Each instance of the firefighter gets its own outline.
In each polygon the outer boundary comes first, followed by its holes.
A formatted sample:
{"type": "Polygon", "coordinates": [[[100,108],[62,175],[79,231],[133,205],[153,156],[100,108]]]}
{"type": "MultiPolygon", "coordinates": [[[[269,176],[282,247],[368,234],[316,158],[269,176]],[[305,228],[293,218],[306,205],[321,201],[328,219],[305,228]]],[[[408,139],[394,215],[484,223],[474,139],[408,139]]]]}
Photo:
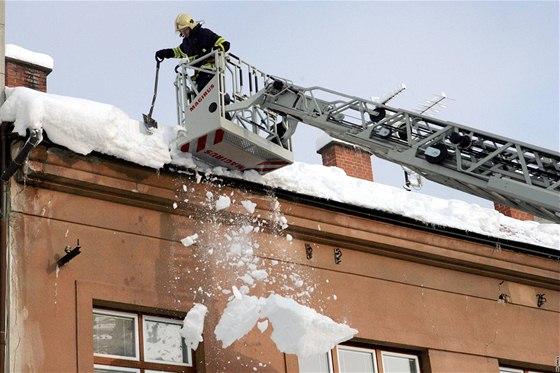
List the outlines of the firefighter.
{"type": "MultiPolygon", "coordinates": [[[[157,60],[162,60],[168,58],[188,58],[192,61],[207,54],[213,50],[228,51],[230,47],[230,43],[209,29],[202,27],[200,23],[195,21],[189,14],[182,13],[177,16],[175,23],[175,31],[183,37],[182,43],[177,48],[164,49],[157,51],[155,55],[157,60]]],[[[212,78],[212,74],[197,71],[194,76],[194,80],[198,91],[200,92],[212,78]]],[[[197,63],[196,67],[211,68],[215,67],[213,58],[210,58],[197,63]]]]}

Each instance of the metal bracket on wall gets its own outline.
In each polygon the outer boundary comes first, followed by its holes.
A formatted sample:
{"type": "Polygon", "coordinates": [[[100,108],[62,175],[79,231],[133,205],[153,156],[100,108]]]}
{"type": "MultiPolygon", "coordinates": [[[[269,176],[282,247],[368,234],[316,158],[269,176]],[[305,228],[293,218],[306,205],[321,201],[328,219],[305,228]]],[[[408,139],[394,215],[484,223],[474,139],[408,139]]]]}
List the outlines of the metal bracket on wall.
{"type": "Polygon", "coordinates": [[[313,255],[313,249],[310,244],[305,244],[306,256],[306,257],[308,260],[312,259],[313,255]]]}
{"type": "Polygon", "coordinates": [[[57,260],[57,264],[59,268],[63,266],[75,257],[81,253],[80,250],[81,247],[79,243],[79,239],[78,238],[76,247],[72,248],[70,246],[66,246],[64,250],[66,254],[64,256],[57,260]]]}
{"type": "Polygon", "coordinates": [[[540,308],[545,304],[547,300],[544,293],[540,294],[538,294],[536,295],[537,299],[537,306],[540,308]]]}
{"type": "Polygon", "coordinates": [[[340,248],[335,248],[334,251],[334,256],[335,264],[339,265],[342,261],[342,252],[340,248]]]}

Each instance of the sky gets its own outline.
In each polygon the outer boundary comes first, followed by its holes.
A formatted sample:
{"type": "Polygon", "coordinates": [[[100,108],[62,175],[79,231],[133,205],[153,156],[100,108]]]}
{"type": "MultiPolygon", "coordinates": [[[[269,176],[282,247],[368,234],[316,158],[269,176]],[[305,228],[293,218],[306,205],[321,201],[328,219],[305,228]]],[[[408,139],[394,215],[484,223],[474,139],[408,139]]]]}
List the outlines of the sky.
{"type": "MultiPolygon", "coordinates": [[[[320,86],[367,99],[386,95],[404,83],[408,89],[390,104],[395,107],[412,110],[427,99],[444,92],[449,98],[439,118],[557,151],[559,146],[559,3],[555,1],[467,1],[402,2],[306,1],[225,1],[221,2],[111,1],[19,1],[6,0],[6,43],[49,55],[54,59],[54,69],[48,79],[48,91],[55,94],[81,98],[114,105],[136,120],[148,112],[153,94],[155,70],[155,50],[178,46],[182,40],[174,33],[174,21],[177,13],[186,12],[231,42],[231,52],[266,72],[292,80],[294,84],[306,87],[320,86]]],[[[174,60],[165,60],[160,70],[158,93],[153,116],[160,124],[173,125],[177,123],[174,85],[174,60]]],[[[313,164],[322,163],[315,144],[322,131],[300,124],[293,140],[295,161],[313,164]]],[[[400,188],[404,183],[401,167],[372,156],[375,181],[400,188]]],[[[456,198],[490,207],[490,202],[426,181],[420,193],[447,198],[456,198]]]]}

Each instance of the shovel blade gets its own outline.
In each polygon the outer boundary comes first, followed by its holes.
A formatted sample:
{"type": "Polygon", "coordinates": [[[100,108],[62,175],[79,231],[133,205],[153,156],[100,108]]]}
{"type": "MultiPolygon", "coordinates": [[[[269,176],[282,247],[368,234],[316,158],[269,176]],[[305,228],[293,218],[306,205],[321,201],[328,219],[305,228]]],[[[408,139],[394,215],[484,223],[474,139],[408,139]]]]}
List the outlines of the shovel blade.
{"type": "Polygon", "coordinates": [[[146,128],[149,132],[154,132],[152,131],[158,128],[158,123],[149,115],[143,114],[143,118],[144,124],[146,128]]]}

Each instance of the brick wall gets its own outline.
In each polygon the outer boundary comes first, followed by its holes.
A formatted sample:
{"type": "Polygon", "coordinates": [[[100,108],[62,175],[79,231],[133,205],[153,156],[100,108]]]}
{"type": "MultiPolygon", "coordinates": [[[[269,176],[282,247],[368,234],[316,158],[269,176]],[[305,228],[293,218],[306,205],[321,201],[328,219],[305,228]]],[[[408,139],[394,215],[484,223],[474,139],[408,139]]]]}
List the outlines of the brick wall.
{"type": "Polygon", "coordinates": [[[533,215],[529,213],[519,210],[503,204],[494,202],[494,208],[498,211],[506,216],[514,218],[520,220],[535,220],[533,215]]]}
{"type": "Polygon", "coordinates": [[[317,151],[322,157],[323,166],[333,166],[338,167],[344,170],[348,176],[359,178],[366,180],[373,181],[373,174],[371,162],[371,153],[370,153],[355,146],[335,141],[331,141],[317,151]]]}
{"type": "Polygon", "coordinates": [[[6,74],[5,78],[7,87],[25,87],[43,92],[47,92],[47,76],[52,70],[44,67],[32,64],[8,57],[6,57],[5,68],[6,74]]]}

